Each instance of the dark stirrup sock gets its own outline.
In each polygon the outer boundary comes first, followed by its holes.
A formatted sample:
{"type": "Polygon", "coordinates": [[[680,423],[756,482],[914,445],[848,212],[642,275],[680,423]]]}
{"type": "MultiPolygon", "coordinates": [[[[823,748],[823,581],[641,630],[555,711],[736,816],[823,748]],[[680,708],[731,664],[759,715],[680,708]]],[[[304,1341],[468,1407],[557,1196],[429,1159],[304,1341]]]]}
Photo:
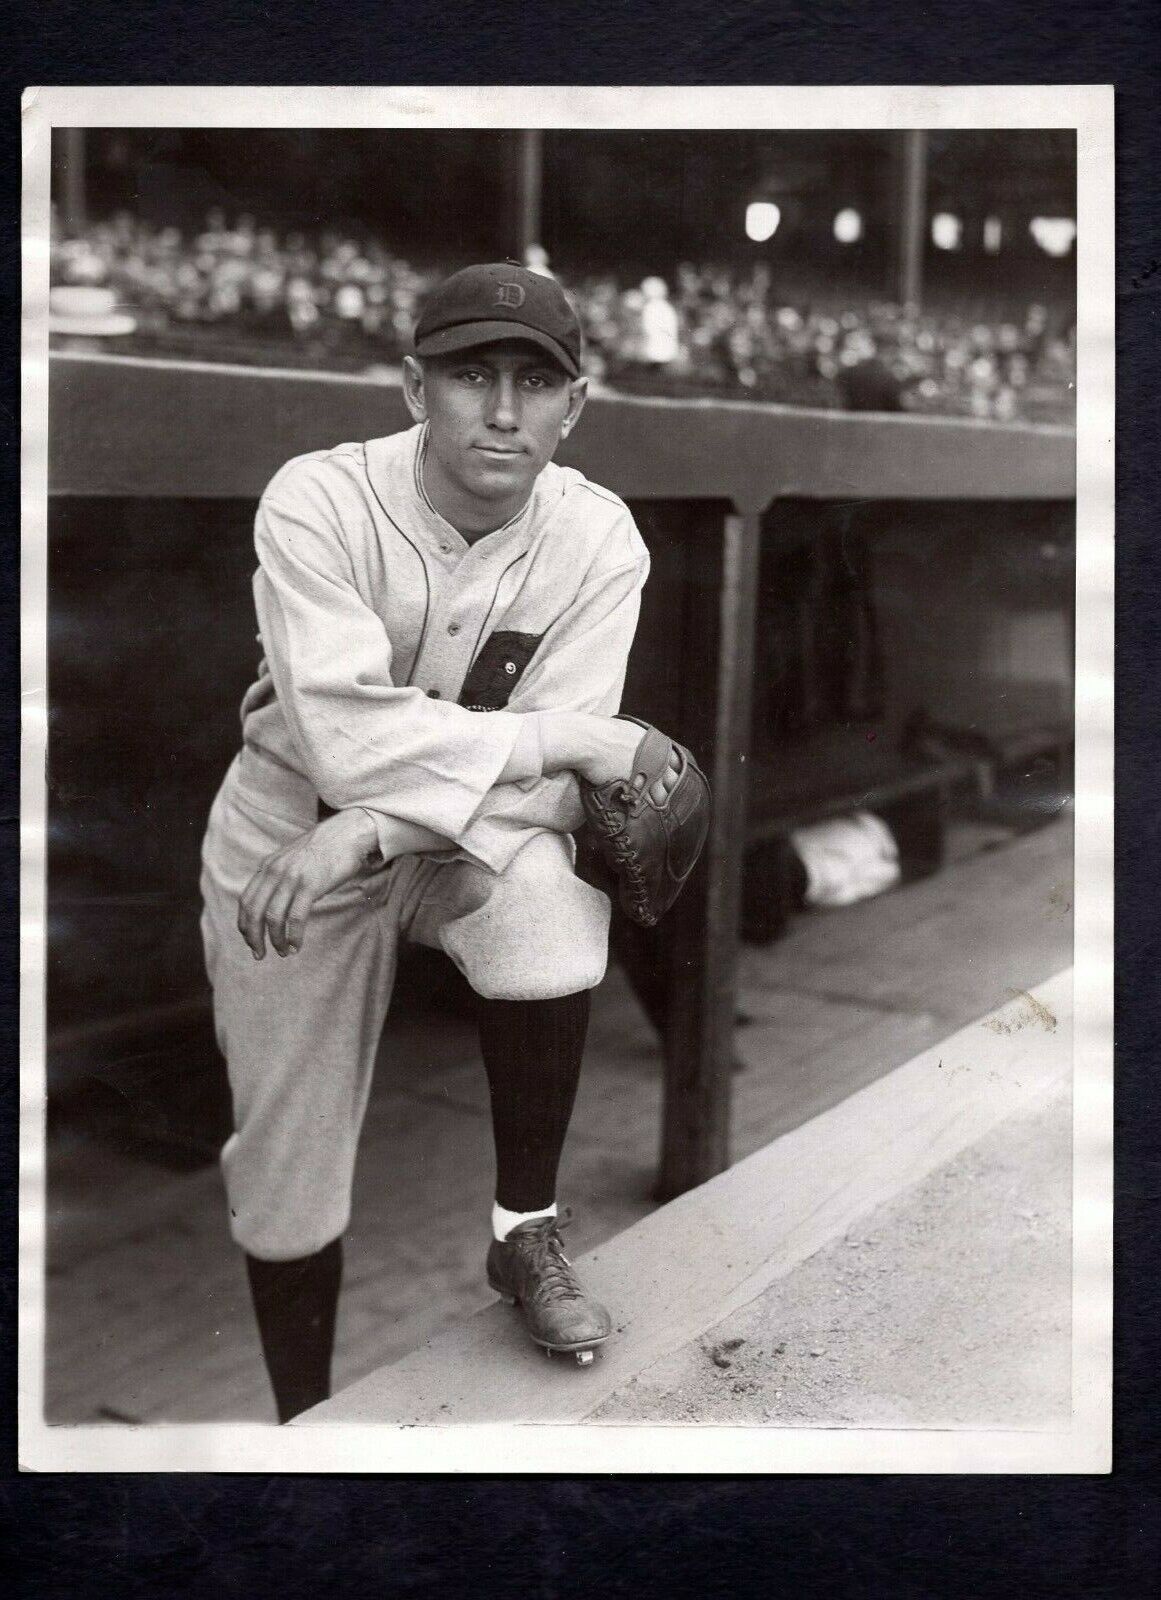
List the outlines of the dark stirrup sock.
{"type": "Polygon", "coordinates": [[[490,1090],[497,1169],[496,1201],[508,1211],[529,1212],[550,1206],[555,1199],[557,1171],[577,1089],[590,1010],[591,991],[586,990],[562,997],[530,1001],[481,999],[479,1003],[480,1042],[490,1090]]]}
{"type": "Polygon", "coordinates": [[[247,1272],[264,1356],[274,1394],[280,1424],[329,1397],[331,1363],[343,1258],[341,1239],[336,1239],[314,1255],[287,1261],[265,1261],[246,1255],[247,1272]]]}

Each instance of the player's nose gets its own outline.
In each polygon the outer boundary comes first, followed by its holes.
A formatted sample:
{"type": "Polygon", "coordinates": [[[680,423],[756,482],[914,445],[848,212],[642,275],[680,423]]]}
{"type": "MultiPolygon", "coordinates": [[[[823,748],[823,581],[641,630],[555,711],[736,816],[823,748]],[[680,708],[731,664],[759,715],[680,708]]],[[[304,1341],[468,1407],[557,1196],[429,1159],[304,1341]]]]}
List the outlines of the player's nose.
{"type": "Polygon", "coordinates": [[[519,425],[519,392],[513,376],[502,372],[492,386],[489,398],[489,410],[488,421],[494,427],[509,431],[515,430],[519,425]]]}

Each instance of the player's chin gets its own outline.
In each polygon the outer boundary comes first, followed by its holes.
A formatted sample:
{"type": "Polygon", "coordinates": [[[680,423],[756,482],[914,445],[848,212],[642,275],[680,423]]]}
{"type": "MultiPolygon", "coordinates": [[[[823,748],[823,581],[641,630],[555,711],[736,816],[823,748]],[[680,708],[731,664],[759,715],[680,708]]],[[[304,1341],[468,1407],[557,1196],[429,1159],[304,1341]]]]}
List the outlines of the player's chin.
{"type": "Polygon", "coordinates": [[[472,476],[480,484],[497,486],[508,493],[523,486],[530,488],[542,465],[529,452],[505,453],[476,449],[472,453],[472,476]]]}

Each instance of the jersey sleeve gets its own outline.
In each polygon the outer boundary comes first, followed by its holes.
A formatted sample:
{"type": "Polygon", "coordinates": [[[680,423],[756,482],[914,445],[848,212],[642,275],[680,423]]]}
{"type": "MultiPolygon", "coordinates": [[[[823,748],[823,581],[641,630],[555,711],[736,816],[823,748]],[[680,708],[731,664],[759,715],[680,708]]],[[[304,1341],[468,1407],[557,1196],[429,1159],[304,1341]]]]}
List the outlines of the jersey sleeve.
{"type": "MultiPolygon", "coordinates": [[[[509,712],[576,711],[613,715],[619,710],[629,656],[639,617],[642,590],[648,574],[649,557],[634,528],[635,558],[588,579],[573,603],[547,633],[534,659],[508,703],[509,712]]],[[[527,840],[529,830],[546,829],[570,834],[585,821],[578,782],[573,774],[565,771],[523,782],[498,783],[485,797],[458,840],[460,852],[499,873],[527,840]]]]}
{"type": "Polygon", "coordinates": [[[282,473],[259,505],[254,537],[259,563],[253,589],[263,645],[279,702],[312,783],[328,806],[383,811],[457,843],[506,767],[521,726],[521,718],[510,711],[482,717],[460,706],[431,699],[419,688],[396,685],[392,671],[392,647],[383,622],[359,594],[335,509],[323,485],[299,472],[289,482],[282,473]]]}

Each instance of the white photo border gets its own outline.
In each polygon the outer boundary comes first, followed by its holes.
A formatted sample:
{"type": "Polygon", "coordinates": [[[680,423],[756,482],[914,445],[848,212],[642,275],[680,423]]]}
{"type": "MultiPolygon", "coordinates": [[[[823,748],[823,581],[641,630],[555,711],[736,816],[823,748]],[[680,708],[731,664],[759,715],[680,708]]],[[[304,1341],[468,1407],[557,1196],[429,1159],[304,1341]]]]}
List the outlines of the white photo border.
{"type": "Polygon", "coordinates": [[[706,87],[40,87],[23,98],[21,1028],[19,1462],[31,1471],[126,1471],[462,1473],[1099,1473],[1111,1468],[1114,404],[1114,209],[1113,88],[1109,85],[706,87]],[[46,748],[48,284],[51,131],[66,126],[337,128],[832,129],[1076,129],[1078,313],[1075,962],[1073,1288],[1073,1419],[1068,1431],[855,1429],[515,1424],[471,1427],[196,1425],[48,1426],[43,1417],[45,1182],[45,758],[46,748]]]}

